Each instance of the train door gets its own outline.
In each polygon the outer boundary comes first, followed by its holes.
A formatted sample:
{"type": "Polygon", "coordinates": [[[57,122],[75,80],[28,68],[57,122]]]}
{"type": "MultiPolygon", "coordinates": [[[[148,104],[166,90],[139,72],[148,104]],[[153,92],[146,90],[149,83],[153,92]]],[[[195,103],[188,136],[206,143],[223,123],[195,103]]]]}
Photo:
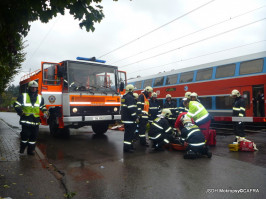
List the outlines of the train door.
{"type": "Polygon", "coordinates": [[[250,86],[244,86],[246,87],[241,87],[241,92],[243,99],[244,97],[246,108],[246,116],[250,117],[253,116],[253,108],[252,104],[253,106],[252,97],[252,87],[250,86]]]}
{"type": "Polygon", "coordinates": [[[253,103],[253,115],[256,117],[264,117],[265,110],[264,105],[264,97],[263,99],[262,94],[264,94],[264,85],[254,85],[253,87],[252,85],[253,95],[253,99],[252,97],[253,103]]]}

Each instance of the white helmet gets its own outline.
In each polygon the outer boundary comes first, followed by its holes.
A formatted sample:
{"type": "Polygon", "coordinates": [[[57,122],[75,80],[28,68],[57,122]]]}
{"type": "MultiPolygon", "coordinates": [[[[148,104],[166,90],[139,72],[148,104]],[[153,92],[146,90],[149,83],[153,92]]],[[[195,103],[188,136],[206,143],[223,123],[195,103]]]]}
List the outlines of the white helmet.
{"type": "Polygon", "coordinates": [[[144,90],[147,92],[153,92],[153,88],[151,86],[147,86],[144,90]]]}
{"type": "Polygon", "coordinates": [[[197,93],[194,92],[190,94],[190,97],[196,97],[197,98],[198,97],[197,93]]]}
{"type": "Polygon", "coordinates": [[[133,93],[134,98],[137,99],[138,99],[138,95],[139,97],[138,93],[133,93]]]}
{"type": "Polygon", "coordinates": [[[153,92],[152,95],[152,97],[157,97],[157,93],[155,92],[153,92]]]}
{"type": "Polygon", "coordinates": [[[167,94],[166,97],[166,99],[169,98],[173,97],[169,94],[167,94]]]}
{"type": "Polygon", "coordinates": [[[232,89],[231,96],[235,96],[240,97],[240,92],[238,90],[234,89],[233,91],[232,89]]]}
{"type": "Polygon", "coordinates": [[[169,109],[163,109],[161,113],[162,116],[166,118],[168,118],[171,114],[172,116],[171,110],[169,109]]]}
{"type": "Polygon", "coordinates": [[[185,94],[185,98],[188,98],[189,100],[191,93],[192,92],[186,92],[185,94]]]}
{"type": "Polygon", "coordinates": [[[183,125],[187,124],[188,123],[192,123],[191,118],[186,115],[184,115],[181,117],[181,121],[183,125]]]}
{"type": "Polygon", "coordinates": [[[134,86],[131,84],[130,84],[126,86],[126,92],[133,92],[134,90],[134,86]]]}
{"type": "Polygon", "coordinates": [[[28,87],[37,87],[38,89],[38,83],[35,81],[30,81],[28,85],[28,87]]]}

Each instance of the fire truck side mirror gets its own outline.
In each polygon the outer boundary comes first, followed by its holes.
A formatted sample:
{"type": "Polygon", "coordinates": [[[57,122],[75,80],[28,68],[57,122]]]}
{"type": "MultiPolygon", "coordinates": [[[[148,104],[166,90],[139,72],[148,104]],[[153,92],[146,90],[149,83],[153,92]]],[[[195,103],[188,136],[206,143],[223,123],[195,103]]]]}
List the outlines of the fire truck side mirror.
{"type": "Polygon", "coordinates": [[[57,76],[59,77],[63,77],[64,71],[64,67],[59,65],[57,65],[57,76]]]}
{"type": "Polygon", "coordinates": [[[120,84],[119,89],[121,93],[123,91],[125,86],[124,83],[125,82],[120,82],[120,84]]]}

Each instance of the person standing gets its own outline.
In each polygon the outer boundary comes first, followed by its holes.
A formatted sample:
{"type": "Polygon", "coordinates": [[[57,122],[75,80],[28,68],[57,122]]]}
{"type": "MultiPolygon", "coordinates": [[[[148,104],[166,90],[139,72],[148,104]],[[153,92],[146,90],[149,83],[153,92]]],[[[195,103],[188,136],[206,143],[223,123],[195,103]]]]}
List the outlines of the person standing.
{"type": "Polygon", "coordinates": [[[137,114],[137,108],[136,101],[134,98],[133,94],[134,86],[130,84],[126,86],[126,93],[121,99],[121,120],[124,125],[125,132],[124,133],[124,138],[123,151],[125,152],[132,153],[134,152],[133,141],[136,128],[137,114]]]}
{"type": "Polygon", "coordinates": [[[160,106],[159,101],[157,99],[157,93],[153,92],[150,100],[149,101],[149,122],[153,122],[154,119],[157,118],[158,113],[159,115],[160,106]]]}
{"type": "Polygon", "coordinates": [[[259,109],[260,117],[264,117],[265,116],[264,103],[264,94],[262,90],[261,89],[258,93],[258,97],[257,98],[259,109]]]}
{"type": "Polygon", "coordinates": [[[171,112],[172,114],[168,119],[171,126],[174,127],[175,122],[178,115],[178,111],[176,103],[174,101],[173,102],[171,98],[172,98],[170,94],[167,94],[166,96],[166,100],[164,106],[163,104],[163,108],[168,108],[171,112]]]}
{"type": "Polygon", "coordinates": [[[24,152],[27,146],[27,154],[30,155],[34,155],[34,152],[38,135],[40,122],[40,110],[43,112],[46,117],[48,117],[49,113],[47,110],[45,103],[44,105],[44,100],[42,96],[38,94],[38,83],[35,81],[30,81],[28,85],[28,91],[27,93],[23,93],[18,97],[16,102],[14,104],[15,109],[17,113],[20,117],[20,123],[22,126],[21,136],[20,149],[19,153],[24,153],[24,152]]]}
{"type": "Polygon", "coordinates": [[[198,100],[198,96],[197,93],[193,92],[192,94],[191,92],[190,99],[192,101],[196,101],[200,103],[201,103],[199,99],[198,100]]]}
{"type": "Polygon", "coordinates": [[[139,128],[139,133],[140,143],[143,147],[144,146],[148,147],[149,145],[146,140],[146,128],[148,121],[149,104],[149,100],[148,99],[153,91],[153,88],[149,86],[148,85],[140,95],[139,95],[137,104],[138,108],[138,113],[140,117],[139,128]]]}
{"type": "MultiPolygon", "coordinates": [[[[233,111],[233,116],[236,117],[240,117],[240,119],[244,117],[245,115],[245,102],[243,98],[241,96],[239,91],[235,89],[231,91],[231,96],[234,100],[232,107],[233,111]]],[[[234,130],[236,137],[235,141],[236,141],[240,138],[245,138],[244,125],[243,119],[238,121],[233,123],[234,130]]]]}

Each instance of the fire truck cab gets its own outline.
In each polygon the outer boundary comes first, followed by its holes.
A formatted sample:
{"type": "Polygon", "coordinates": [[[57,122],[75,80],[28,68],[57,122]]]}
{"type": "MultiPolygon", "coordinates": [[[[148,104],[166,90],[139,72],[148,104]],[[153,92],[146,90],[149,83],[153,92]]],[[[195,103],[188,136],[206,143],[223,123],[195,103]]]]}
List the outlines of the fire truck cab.
{"type": "Polygon", "coordinates": [[[50,114],[49,119],[45,120],[41,114],[41,120],[43,125],[49,125],[50,133],[55,136],[62,135],[69,136],[69,128],[79,128],[85,126],[92,126],[93,131],[97,134],[103,134],[107,131],[109,124],[114,124],[116,121],[121,119],[120,110],[120,104],[121,92],[123,93],[126,82],[126,73],[122,71],[118,71],[118,68],[114,66],[104,64],[105,61],[100,60],[77,57],[77,60],[66,60],[59,63],[42,62],[41,70],[39,70],[29,75],[22,77],[20,84],[21,88],[21,92],[25,92],[28,82],[35,79],[39,84],[38,91],[43,97],[50,114]]]}

